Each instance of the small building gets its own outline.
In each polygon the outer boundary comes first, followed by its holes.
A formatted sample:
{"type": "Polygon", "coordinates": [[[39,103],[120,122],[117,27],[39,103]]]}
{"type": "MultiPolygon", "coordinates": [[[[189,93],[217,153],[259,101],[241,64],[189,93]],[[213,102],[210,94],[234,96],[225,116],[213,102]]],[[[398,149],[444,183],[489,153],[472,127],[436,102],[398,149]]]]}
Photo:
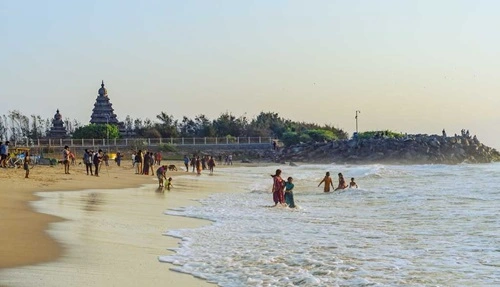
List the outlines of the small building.
{"type": "Polygon", "coordinates": [[[64,125],[64,121],[62,120],[62,116],[58,108],[56,112],[52,121],[52,125],[49,132],[48,137],[51,138],[64,138],[68,137],[66,128],[64,125]]]}

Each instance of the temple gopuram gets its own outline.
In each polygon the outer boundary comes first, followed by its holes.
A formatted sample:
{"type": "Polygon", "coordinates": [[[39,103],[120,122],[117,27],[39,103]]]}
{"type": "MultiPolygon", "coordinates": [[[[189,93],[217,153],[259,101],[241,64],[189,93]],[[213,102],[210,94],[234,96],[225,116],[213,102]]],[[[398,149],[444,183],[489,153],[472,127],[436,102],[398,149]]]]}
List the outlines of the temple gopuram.
{"type": "Polygon", "coordinates": [[[95,124],[110,124],[118,126],[119,131],[123,135],[125,132],[125,127],[123,122],[119,122],[113,108],[103,81],[102,82],[101,87],[98,91],[98,95],[96,99],[92,113],[90,123],[95,124]]]}
{"type": "Polygon", "coordinates": [[[64,121],[62,120],[62,116],[58,108],[56,112],[52,121],[52,125],[48,135],[49,138],[64,138],[68,137],[67,132],[67,131],[64,125],[64,121]]]}

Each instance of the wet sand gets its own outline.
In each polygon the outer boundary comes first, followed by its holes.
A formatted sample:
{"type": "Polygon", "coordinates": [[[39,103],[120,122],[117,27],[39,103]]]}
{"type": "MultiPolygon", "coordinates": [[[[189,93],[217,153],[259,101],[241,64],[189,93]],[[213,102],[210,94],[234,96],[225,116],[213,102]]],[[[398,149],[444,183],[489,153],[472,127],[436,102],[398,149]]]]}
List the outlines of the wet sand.
{"type": "Polygon", "coordinates": [[[207,223],[201,220],[163,215],[165,209],[197,204],[196,200],[217,191],[219,187],[192,180],[182,171],[169,173],[174,179],[174,189],[162,192],[157,189],[156,177],[135,175],[131,166],[121,167],[112,166],[102,170],[100,177],[87,176],[81,166],[71,166],[71,175],[65,175],[61,166],[56,167],[36,166],[31,172],[29,179],[24,179],[24,171],[20,169],[0,169],[1,188],[0,193],[0,255],[0,286],[154,286],[158,285],[177,286],[215,286],[190,275],[169,271],[171,265],[158,262],[158,256],[171,253],[167,249],[177,247],[179,240],[163,235],[168,229],[191,228],[207,223]],[[36,192],[45,199],[40,201],[36,192]]]}

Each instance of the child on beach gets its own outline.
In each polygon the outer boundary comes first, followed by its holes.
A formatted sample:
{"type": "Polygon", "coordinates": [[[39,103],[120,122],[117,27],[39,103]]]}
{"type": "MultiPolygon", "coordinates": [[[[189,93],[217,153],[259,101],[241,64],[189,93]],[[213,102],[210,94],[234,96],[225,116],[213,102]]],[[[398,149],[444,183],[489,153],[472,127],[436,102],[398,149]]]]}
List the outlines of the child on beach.
{"type": "Polygon", "coordinates": [[[171,187],[172,188],[173,187],[172,182],[172,177],[169,177],[167,183],[167,188],[169,191],[171,187]]]}
{"type": "Polygon", "coordinates": [[[159,188],[165,187],[164,186],[164,179],[166,179],[166,173],[167,167],[166,165],[162,165],[157,169],[156,173],[159,183],[159,188]]]}
{"type": "Polygon", "coordinates": [[[356,182],[354,180],[356,179],[352,178],[351,177],[351,182],[349,184],[349,188],[358,188],[358,186],[356,182]]]}
{"type": "Polygon", "coordinates": [[[285,184],[285,193],[284,198],[285,196],[285,201],[289,208],[294,208],[296,207],[294,201],[293,192],[294,184],[291,182],[293,182],[293,178],[292,177],[288,177],[287,181],[285,184]]]}
{"type": "Polygon", "coordinates": [[[338,186],[335,190],[335,191],[339,189],[344,189],[348,187],[348,185],[347,185],[343,176],[342,173],[338,173],[339,182],[338,186]]]}
{"type": "Polygon", "coordinates": [[[318,188],[323,182],[324,184],[324,192],[330,192],[330,185],[332,189],[334,188],[333,183],[333,182],[330,176],[330,172],[326,172],[326,174],[324,178],[322,180],[318,185],[318,188]]]}

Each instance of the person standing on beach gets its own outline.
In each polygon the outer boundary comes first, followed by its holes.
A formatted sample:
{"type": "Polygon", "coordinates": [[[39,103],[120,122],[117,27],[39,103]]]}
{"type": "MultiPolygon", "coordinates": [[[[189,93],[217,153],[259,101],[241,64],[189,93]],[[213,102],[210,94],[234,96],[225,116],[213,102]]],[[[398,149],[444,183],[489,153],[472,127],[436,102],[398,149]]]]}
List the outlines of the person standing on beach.
{"type": "Polygon", "coordinates": [[[272,189],[273,195],[273,200],[275,204],[276,207],[278,203],[283,204],[285,203],[284,198],[284,187],[285,183],[283,179],[281,177],[281,172],[283,172],[279,169],[277,169],[274,175],[270,175],[273,179],[273,185],[272,189]]]}
{"type": "Polygon", "coordinates": [[[202,164],[199,156],[197,156],[195,163],[198,176],[199,175],[201,175],[202,168],[202,164]]]}
{"type": "Polygon", "coordinates": [[[27,150],[24,155],[24,158],[23,167],[25,171],[25,178],[29,178],[30,169],[31,159],[27,150]]]}
{"type": "Polygon", "coordinates": [[[188,156],[186,155],[184,155],[184,163],[186,170],[186,172],[189,172],[189,163],[190,161],[188,156]]]}
{"type": "Polygon", "coordinates": [[[346,183],[344,178],[342,174],[343,173],[338,173],[338,179],[339,183],[337,188],[334,190],[343,189],[344,189],[348,187],[347,183],[346,183]]]}
{"type": "Polygon", "coordinates": [[[154,170],[155,160],[155,156],[151,151],[150,153],[150,165],[151,175],[154,176],[154,170]]]}
{"type": "Polygon", "coordinates": [[[90,175],[93,175],[92,166],[92,153],[87,150],[89,149],[86,149],[84,150],[83,161],[86,167],[86,172],[88,176],[90,170],[90,175]]]}
{"type": "Polygon", "coordinates": [[[193,156],[190,161],[190,165],[192,166],[192,172],[195,172],[196,166],[196,158],[194,154],[193,155],[193,156]]]}
{"type": "Polygon", "coordinates": [[[115,159],[115,161],[118,167],[120,166],[121,162],[121,158],[122,156],[120,152],[117,152],[115,159]]]}
{"type": "Polygon", "coordinates": [[[70,154],[69,147],[66,145],[63,150],[63,154],[62,152],[63,157],[63,161],[65,174],[71,174],[69,173],[70,161],[70,154]]]}
{"type": "Polygon", "coordinates": [[[164,186],[164,179],[166,179],[166,173],[167,167],[166,165],[162,165],[157,169],[156,173],[159,183],[159,188],[165,187],[164,186]]]}
{"type": "Polygon", "coordinates": [[[162,155],[162,154],[160,151],[156,153],[155,156],[155,164],[160,165],[161,165],[162,155]]]}
{"type": "Polygon", "coordinates": [[[144,154],[143,161],[143,169],[142,174],[147,175],[148,175],[149,171],[150,163],[150,153],[146,151],[144,154]]]}
{"type": "Polygon", "coordinates": [[[142,164],[142,150],[139,150],[136,155],[135,157],[136,169],[136,174],[141,174],[143,173],[142,164]]]}
{"type": "Polygon", "coordinates": [[[333,182],[330,176],[330,172],[326,172],[326,174],[324,178],[322,180],[318,185],[318,188],[323,182],[324,184],[324,192],[330,192],[330,185],[332,189],[334,189],[333,182]]]}
{"type": "Polygon", "coordinates": [[[210,174],[213,174],[213,172],[215,165],[215,159],[214,161],[213,156],[210,156],[210,159],[208,161],[208,165],[210,172],[210,174]]]}
{"type": "Polygon", "coordinates": [[[6,141],[4,145],[1,141],[0,144],[0,163],[1,167],[6,168],[7,166],[7,161],[8,149],[9,141],[6,141]]]}
{"type": "Polygon", "coordinates": [[[99,148],[98,152],[94,153],[93,158],[93,162],[95,169],[94,174],[97,178],[99,175],[99,170],[100,164],[102,160],[102,150],[100,149],[99,148]]]}
{"type": "Polygon", "coordinates": [[[109,166],[109,154],[106,152],[104,152],[103,156],[103,160],[105,164],[105,166],[109,166]]]}

